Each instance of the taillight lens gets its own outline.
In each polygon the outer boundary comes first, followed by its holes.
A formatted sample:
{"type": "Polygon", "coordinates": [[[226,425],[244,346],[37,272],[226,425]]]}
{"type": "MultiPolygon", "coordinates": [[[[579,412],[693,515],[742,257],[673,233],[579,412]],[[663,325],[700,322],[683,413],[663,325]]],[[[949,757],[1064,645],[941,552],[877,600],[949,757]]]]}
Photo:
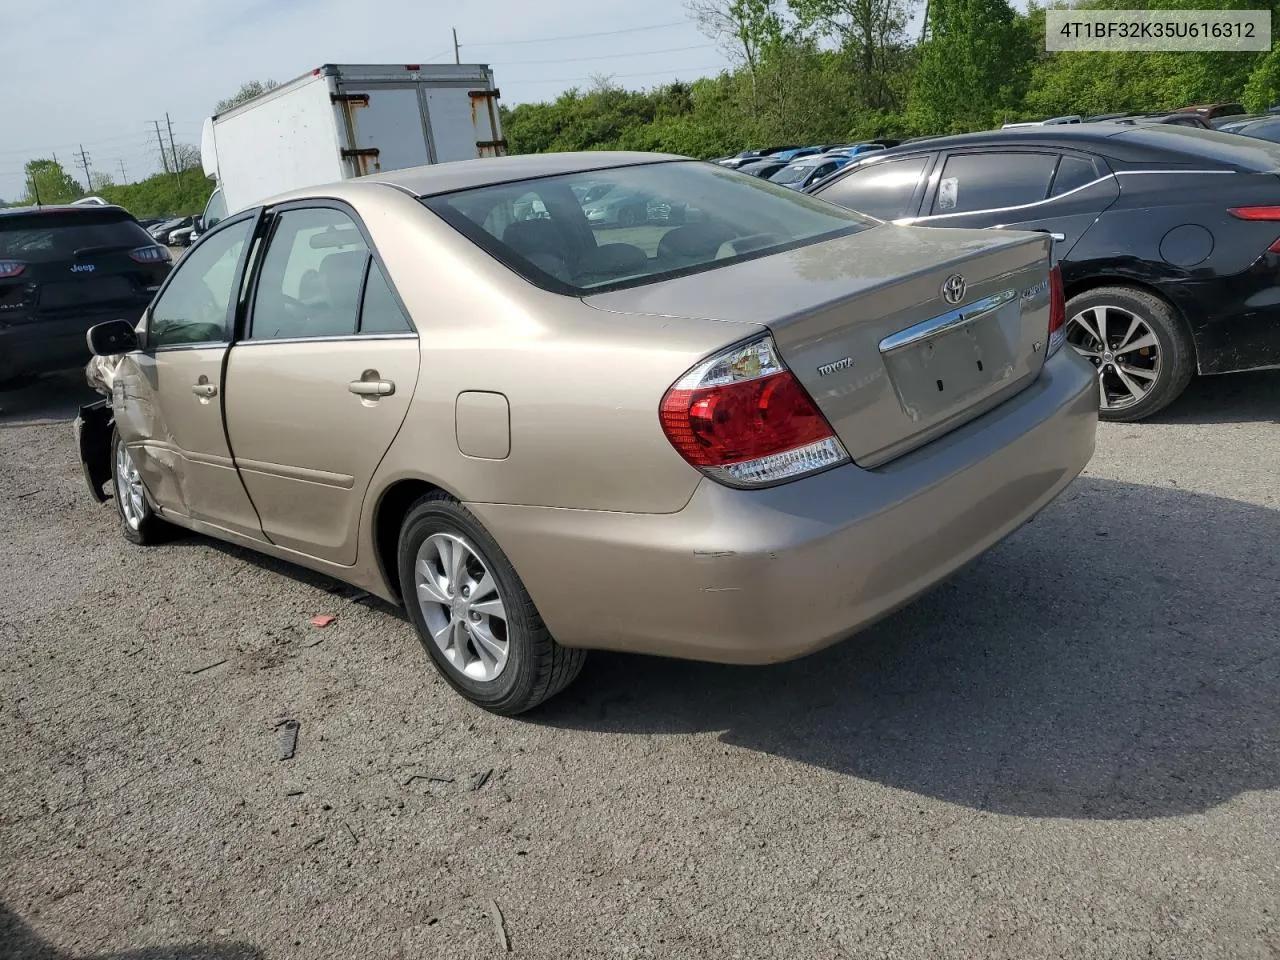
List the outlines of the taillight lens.
{"type": "Polygon", "coordinates": [[[22,261],[7,259],[0,259],[0,279],[8,279],[19,276],[25,270],[26,264],[22,261]]]}
{"type": "MultiPolygon", "coordinates": [[[[1228,212],[1239,219],[1251,221],[1280,221],[1280,206],[1248,206],[1250,207],[1229,208],[1228,212]]],[[[1267,252],[1274,253],[1280,253],[1280,238],[1276,238],[1267,248],[1267,252]]]]}
{"type": "Polygon", "coordinates": [[[171,257],[167,248],[161,246],[149,245],[130,250],[129,256],[138,263],[157,263],[170,261],[171,257]]]}
{"type": "Polygon", "coordinates": [[[667,438],[685,460],[715,480],[737,487],[760,487],[790,480],[846,462],[850,459],[831,427],[797,379],[783,364],[770,335],[716,354],[690,371],[666,392],[660,406],[660,421],[667,438]]]}
{"type": "Polygon", "coordinates": [[[1249,206],[1247,207],[1229,208],[1228,212],[1238,219],[1256,221],[1280,221],[1280,206],[1249,206]]]}
{"type": "Polygon", "coordinates": [[[1046,358],[1053,356],[1066,340],[1066,314],[1064,290],[1060,266],[1055,264],[1051,269],[1049,278],[1050,296],[1050,310],[1046,358]]]}

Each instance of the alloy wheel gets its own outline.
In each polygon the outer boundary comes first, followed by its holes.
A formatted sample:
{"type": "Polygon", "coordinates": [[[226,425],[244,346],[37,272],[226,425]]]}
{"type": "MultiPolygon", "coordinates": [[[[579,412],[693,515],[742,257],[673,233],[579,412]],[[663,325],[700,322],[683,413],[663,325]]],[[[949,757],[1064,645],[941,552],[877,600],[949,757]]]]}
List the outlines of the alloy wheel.
{"type": "Polygon", "coordinates": [[[116,492],[122,514],[127,525],[134,531],[139,530],[147,510],[141,478],[131,455],[123,442],[118,442],[116,453],[116,492]]]}
{"type": "Polygon", "coordinates": [[[467,678],[483,682],[495,680],[505,670],[510,650],[505,605],[495,578],[475,550],[463,539],[452,534],[438,533],[427,538],[419,549],[415,561],[414,579],[418,600],[431,637],[448,662],[467,678]]]}
{"type": "Polygon", "coordinates": [[[1162,359],[1158,341],[1149,324],[1132,311],[1115,305],[1097,305],[1080,311],[1069,319],[1067,327],[1067,342],[1093,364],[1097,372],[1100,408],[1105,411],[1121,410],[1141,402],[1160,379],[1162,359]]]}

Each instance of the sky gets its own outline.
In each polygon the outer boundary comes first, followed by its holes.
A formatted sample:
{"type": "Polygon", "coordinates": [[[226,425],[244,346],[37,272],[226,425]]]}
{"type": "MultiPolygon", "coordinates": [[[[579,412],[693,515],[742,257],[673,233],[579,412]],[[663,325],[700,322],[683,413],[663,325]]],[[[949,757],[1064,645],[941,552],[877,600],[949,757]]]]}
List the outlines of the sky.
{"type": "Polygon", "coordinates": [[[170,117],[176,142],[199,145],[201,125],[216,104],[249,79],[287,81],[325,63],[390,63],[453,62],[451,27],[457,27],[462,62],[491,64],[505,105],[550,99],[569,87],[589,85],[592,74],[612,75],[620,85],[637,88],[713,75],[728,64],[725,55],[690,21],[681,0],[488,0],[470,3],[423,0],[0,0],[0,19],[4,24],[0,60],[0,199],[15,201],[24,193],[23,166],[28,159],[53,155],[82,184],[85,178],[77,156],[82,146],[93,170],[136,181],[162,169],[154,122],[170,117]]]}

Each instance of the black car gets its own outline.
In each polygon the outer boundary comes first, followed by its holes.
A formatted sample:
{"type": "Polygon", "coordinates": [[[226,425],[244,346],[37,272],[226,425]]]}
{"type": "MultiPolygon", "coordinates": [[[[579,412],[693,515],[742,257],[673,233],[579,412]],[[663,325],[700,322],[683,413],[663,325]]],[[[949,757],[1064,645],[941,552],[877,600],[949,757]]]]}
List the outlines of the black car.
{"type": "Polygon", "coordinates": [[[1021,128],[934,139],[871,154],[811,189],[812,195],[887,220],[942,227],[1026,229],[1052,233],[1068,300],[1068,341],[1098,368],[1101,416],[1110,420],[1138,421],[1164,407],[1182,392],[1194,373],[1215,374],[1280,366],[1280,144],[1172,124],[1096,124],[1021,128]]]}
{"type": "Polygon", "coordinates": [[[89,354],[85,338],[88,328],[104,320],[139,317],[172,267],[169,251],[156,243],[128,212],[119,207],[82,205],[0,209],[0,383],[26,375],[71,367],[88,361],[89,354]]]}

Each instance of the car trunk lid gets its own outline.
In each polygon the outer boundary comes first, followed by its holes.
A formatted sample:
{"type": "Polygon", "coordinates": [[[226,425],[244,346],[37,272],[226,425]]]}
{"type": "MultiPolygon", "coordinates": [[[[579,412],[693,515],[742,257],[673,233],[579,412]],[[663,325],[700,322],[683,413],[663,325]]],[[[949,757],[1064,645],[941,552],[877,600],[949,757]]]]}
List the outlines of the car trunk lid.
{"type": "Polygon", "coordinates": [[[1032,383],[1043,365],[1049,318],[1050,240],[1042,234],[888,226],[662,282],[588,297],[585,302],[604,310],[763,324],[769,328],[785,362],[811,395],[857,464],[879,466],[978,416],[1032,383]],[[944,285],[958,298],[948,302],[944,285]]]}

